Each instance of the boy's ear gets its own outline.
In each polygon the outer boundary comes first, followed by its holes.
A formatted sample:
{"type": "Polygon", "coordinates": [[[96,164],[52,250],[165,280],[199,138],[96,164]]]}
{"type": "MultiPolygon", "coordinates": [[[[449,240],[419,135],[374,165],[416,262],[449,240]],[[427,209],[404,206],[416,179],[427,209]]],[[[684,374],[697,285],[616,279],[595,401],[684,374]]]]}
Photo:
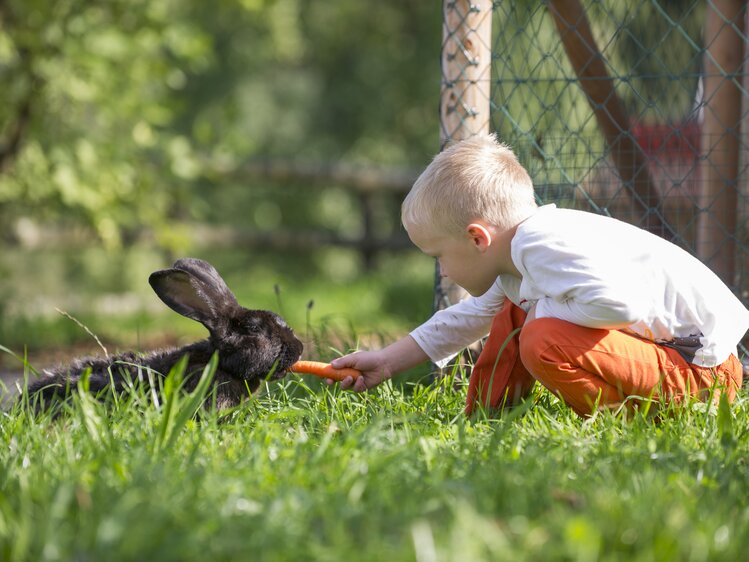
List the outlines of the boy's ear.
{"type": "Polygon", "coordinates": [[[470,223],[466,230],[474,245],[479,251],[485,251],[492,243],[492,235],[488,229],[484,225],[477,223],[470,223]]]}

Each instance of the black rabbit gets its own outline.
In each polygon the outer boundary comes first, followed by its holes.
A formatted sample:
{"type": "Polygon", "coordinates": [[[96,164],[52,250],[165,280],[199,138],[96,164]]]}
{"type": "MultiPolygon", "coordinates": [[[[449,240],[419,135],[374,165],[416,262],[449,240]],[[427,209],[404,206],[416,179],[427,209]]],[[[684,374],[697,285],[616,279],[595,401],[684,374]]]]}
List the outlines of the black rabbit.
{"type": "Polygon", "coordinates": [[[143,384],[149,385],[148,369],[152,371],[155,377],[165,376],[181,357],[188,355],[185,390],[190,391],[196,386],[200,374],[214,353],[218,352],[218,364],[213,381],[216,386],[217,406],[221,409],[237,405],[267,377],[282,378],[288,369],[301,355],[303,346],[280,316],[270,311],[244,309],[238,302],[216,270],[209,263],[197,259],[187,258],[176,261],[172,268],[153,272],[149,278],[149,283],[160,298],[172,309],[203,324],[210,333],[210,338],[183,347],[151,352],[144,355],[128,352],[109,357],[81,358],[67,366],[44,372],[42,376],[29,384],[28,391],[33,404],[48,406],[77,388],[77,383],[86,371],[90,370],[89,387],[91,392],[96,393],[108,387],[120,392],[132,381],[141,380],[143,384]]]}

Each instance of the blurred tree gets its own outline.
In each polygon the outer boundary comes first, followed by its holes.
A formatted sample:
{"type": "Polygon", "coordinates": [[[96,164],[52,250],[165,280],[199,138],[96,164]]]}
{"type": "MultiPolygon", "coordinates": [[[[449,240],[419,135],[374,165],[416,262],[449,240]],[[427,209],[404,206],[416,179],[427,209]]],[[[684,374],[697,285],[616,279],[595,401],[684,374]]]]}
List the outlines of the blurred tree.
{"type": "Polygon", "coordinates": [[[126,1],[92,2],[72,0],[50,3],[39,0],[11,0],[1,5],[2,28],[0,39],[0,79],[4,85],[0,106],[4,148],[3,175],[0,181],[0,202],[5,225],[12,224],[12,218],[28,215],[37,220],[60,220],[90,224],[106,244],[119,245],[122,229],[160,218],[169,203],[165,193],[153,189],[156,184],[170,183],[190,175],[191,169],[178,134],[170,129],[179,103],[180,68],[201,68],[210,63],[210,39],[189,22],[173,18],[166,2],[126,1]]]}
{"type": "Polygon", "coordinates": [[[440,11],[427,3],[405,3],[389,0],[374,4],[334,0],[218,0],[208,3],[197,0],[1,0],[0,11],[0,235],[12,236],[20,218],[92,227],[103,242],[114,248],[150,229],[163,245],[178,244],[173,226],[182,220],[201,219],[217,213],[215,202],[220,187],[208,172],[214,166],[229,168],[253,156],[287,156],[385,163],[424,162],[437,146],[437,90],[439,82],[440,11]]]}

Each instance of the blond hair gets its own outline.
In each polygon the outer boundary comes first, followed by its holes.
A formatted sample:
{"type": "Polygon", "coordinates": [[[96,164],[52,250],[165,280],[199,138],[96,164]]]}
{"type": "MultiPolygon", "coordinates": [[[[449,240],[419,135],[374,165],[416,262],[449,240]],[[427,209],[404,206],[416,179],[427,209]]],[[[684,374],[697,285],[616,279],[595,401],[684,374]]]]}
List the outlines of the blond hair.
{"type": "Polygon", "coordinates": [[[479,219],[496,226],[507,228],[517,225],[537,208],[531,178],[508,146],[498,141],[494,134],[480,134],[454,144],[436,155],[432,161],[416,181],[402,204],[402,222],[406,227],[439,228],[441,232],[456,234],[463,231],[470,222],[479,219]]]}

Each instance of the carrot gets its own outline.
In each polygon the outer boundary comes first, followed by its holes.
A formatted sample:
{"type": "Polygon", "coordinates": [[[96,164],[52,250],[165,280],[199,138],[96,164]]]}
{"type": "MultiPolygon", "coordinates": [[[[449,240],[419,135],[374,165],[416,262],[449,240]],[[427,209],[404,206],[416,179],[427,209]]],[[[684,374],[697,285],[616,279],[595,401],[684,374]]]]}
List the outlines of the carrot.
{"type": "Polygon", "coordinates": [[[313,361],[302,360],[295,363],[289,368],[290,371],[298,373],[309,374],[323,378],[329,378],[340,382],[349,376],[356,380],[362,374],[359,370],[351,368],[345,368],[337,369],[333,367],[328,363],[313,361]]]}

